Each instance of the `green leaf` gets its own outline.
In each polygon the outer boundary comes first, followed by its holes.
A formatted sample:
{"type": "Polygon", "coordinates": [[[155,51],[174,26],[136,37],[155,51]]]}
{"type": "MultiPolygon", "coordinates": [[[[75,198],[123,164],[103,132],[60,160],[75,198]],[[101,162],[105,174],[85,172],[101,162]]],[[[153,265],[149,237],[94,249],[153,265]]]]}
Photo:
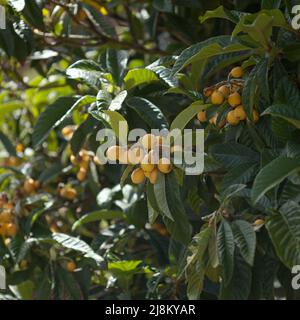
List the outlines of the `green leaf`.
{"type": "Polygon", "coordinates": [[[281,206],[280,212],[276,212],[272,215],[267,217],[266,222],[266,227],[268,231],[273,244],[275,248],[277,254],[283,263],[290,269],[295,265],[300,265],[300,208],[298,204],[292,201],[288,201],[282,208],[281,206]]]}
{"type": "Polygon", "coordinates": [[[153,7],[157,10],[163,12],[172,12],[173,8],[173,5],[172,0],[153,0],[153,7]]]}
{"type": "Polygon", "coordinates": [[[97,94],[96,102],[98,109],[99,110],[104,109],[108,109],[108,107],[110,104],[112,100],[111,94],[107,91],[105,90],[99,90],[97,94]]]}
{"type": "Polygon", "coordinates": [[[59,176],[62,172],[64,168],[64,166],[60,163],[56,163],[51,166],[43,171],[39,177],[38,180],[43,183],[46,183],[59,176]]]}
{"type": "Polygon", "coordinates": [[[10,113],[15,110],[20,109],[24,107],[24,102],[20,101],[16,101],[10,100],[10,101],[2,103],[0,103],[0,120],[2,121],[4,117],[10,113]]]}
{"type": "Polygon", "coordinates": [[[73,97],[62,97],[55,101],[54,103],[47,107],[45,111],[41,113],[34,128],[33,137],[32,135],[33,143],[34,147],[36,147],[46,139],[50,132],[55,126],[65,115],[69,111],[76,101],[77,99],[73,97]]]}
{"type": "Polygon", "coordinates": [[[220,264],[222,267],[222,272],[223,282],[224,282],[226,286],[230,281],[232,277],[233,272],[234,250],[234,238],[232,230],[230,224],[225,220],[223,218],[219,227],[217,237],[218,253],[220,264]]]}
{"type": "Polygon", "coordinates": [[[154,224],[159,215],[159,212],[154,209],[151,204],[148,198],[147,199],[148,216],[148,219],[150,224],[154,224]]]}
{"type": "Polygon", "coordinates": [[[181,53],[173,67],[172,74],[174,75],[187,65],[194,62],[227,53],[234,52],[241,52],[245,50],[249,50],[250,48],[241,44],[234,40],[232,40],[230,36],[217,36],[219,37],[214,37],[194,45],[186,49],[181,53]]]}
{"type": "Polygon", "coordinates": [[[109,110],[113,111],[120,110],[122,107],[122,105],[127,96],[127,91],[125,90],[123,91],[121,91],[111,102],[109,106],[109,110]]]}
{"type": "Polygon", "coordinates": [[[211,232],[211,236],[209,240],[208,248],[209,262],[209,269],[210,267],[214,269],[218,267],[219,265],[218,249],[217,240],[217,223],[215,218],[211,226],[212,231],[211,232]]]}
{"type": "Polygon", "coordinates": [[[71,273],[61,267],[59,267],[57,271],[57,277],[60,281],[60,282],[63,287],[62,291],[64,292],[63,294],[64,298],[67,293],[68,296],[69,294],[71,299],[76,300],[83,300],[83,294],[79,285],[79,284],[71,273]]]}
{"type": "Polygon", "coordinates": [[[140,260],[129,260],[125,261],[121,261],[109,262],[108,265],[108,270],[115,272],[130,273],[134,273],[139,266],[141,265],[142,261],[140,260]]]}
{"type": "Polygon", "coordinates": [[[79,99],[74,97],[62,97],[49,106],[47,107],[45,111],[41,113],[35,126],[34,129],[32,138],[34,147],[36,147],[42,143],[47,137],[52,129],[60,125],[65,119],[67,117],[71,114],[74,109],[91,103],[95,101],[95,97],[91,96],[84,96],[79,99]]]}
{"type": "Polygon", "coordinates": [[[222,206],[223,205],[227,204],[232,198],[241,196],[242,193],[246,186],[245,184],[234,184],[232,185],[231,185],[226,189],[223,192],[220,198],[222,206]]]}
{"type": "Polygon", "coordinates": [[[194,102],[187,108],[178,114],[171,124],[170,129],[171,132],[174,129],[178,129],[183,130],[186,126],[200,111],[204,110],[210,106],[212,105],[208,104],[204,104],[202,103],[204,102],[199,100],[194,102]]]}
{"type": "Polygon", "coordinates": [[[171,220],[166,217],[163,218],[165,224],[172,237],[176,240],[186,245],[190,241],[191,237],[191,226],[188,219],[180,192],[180,187],[178,183],[174,172],[165,175],[166,189],[166,193],[168,205],[173,217],[174,221],[171,220]]]}
{"type": "Polygon", "coordinates": [[[200,22],[202,23],[209,19],[216,18],[226,19],[234,23],[238,23],[239,20],[244,13],[238,11],[232,10],[232,11],[227,9],[222,6],[219,6],[218,8],[214,10],[207,10],[203,16],[200,16],[200,22]]]}
{"type": "Polygon", "coordinates": [[[83,122],[80,125],[76,130],[73,135],[70,142],[71,148],[74,155],[78,154],[82,148],[87,138],[100,127],[99,125],[99,121],[98,121],[93,117],[90,114],[87,119],[83,122]]]}
{"type": "Polygon", "coordinates": [[[226,191],[226,189],[232,185],[241,184],[246,184],[254,178],[256,173],[259,167],[255,164],[253,165],[246,163],[245,164],[241,164],[234,167],[229,170],[224,176],[221,186],[221,191],[222,193],[226,191]]]}
{"type": "Polygon", "coordinates": [[[173,76],[172,73],[171,69],[167,68],[163,66],[155,66],[149,67],[148,65],[147,69],[151,70],[166,84],[170,87],[176,88],[180,86],[179,85],[178,79],[173,76]]]}
{"type": "Polygon", "coordinates": [[[241,32],[243,32],[248,33],[251,38],[259,43],[266,48],[268,47],[268,43],[271,35],[272,33],[272,27],[273,19],[271,16],[264,14],[260,14],[254,18],[256,19],[251,23],[249,23],[249,15],[247,15],[241,18],[239,22],[233,31],[232,36],[234,37],[240,33],[241,32]]]}
{"type": "Polygon", "coordinates": [[[250,50],[242,54],[238,52],[229,53],[210,58],[208,62],[203,64],[205,64],[205,68],[202,76],[205,81],[206,79],[206,81],[219,72],[227,67],[245,60],[246,59],[252,54],[252,50],[250,50]]]}
{"type": "Polygon", "coordinates": [[[277,67],[273,72],[273,77],[278,81],[277,86],[275,83],[275,104],[284,104],[297,109],[299,109],[300,93],[300,92],[297,86],[292,82],[291,82],[289,77],[284,74],[281,77],[281,75],[285,70],[286,69],[282,70],[281,68],[277,67]],[[274,72],[277,71],[276,73],[274,72]]]}
{"type": "Polygon", "coordinates": [[[253,266],[256,246],[256,235],[252,225],[246,221],[242,220],[235,220],[232,224],[233,235],[242,256],[249,265],[253,266]]]}
{"type": "Polygon", "coordinates": [[[227,284],[222,281],[221,286],[219,298],[223,300],[247,300],[249,297],[251,286],[252,279],[251,268],[244,260],[237,250],[235,250],[234,259],[234,266],[233,275],[230,282],[227,284]]]}
{"type": "Polygon", "coordinates": [[[24,9],[25,5],[25,0],[7,0],[8,3],[15,11],[20,12],[24,9]]]}
{"type": "Polygon", "coordinates": [[[255,151],[241,144],[235,143],[224,143],[215,145],[210,149],[211,153],[215,160],[221,163],[227,168],[233,168],[240,165],[245,164],[249,164],[249,165],[253,164],[258,163],[259,159],[259,155],[255,151]]]}
{"type": "Polygon", "coordinates": [[[122,82],[122,80],[124,76],[127,65],[128,59],[129,56],[127,51],[122,50],[108,49],[106,52],[106,66],[108,70],[112,75],[114,80],[115,80],[116,84],[120,86],[122,82]]]}
{"type": "Polygon", "coordinates": [[[128,129],[128,125],[126,120],[121,114],[116,111],[107,110],[103,110],[103,117],[105,121],[109,124],[115,133],[116,135],[123,144],[126,144],[127,142],[128,129]],[[119,128],[119,126],[122,121],[123,126],[119,128]]]}
{"type": "Polygon", "coordinates": [[[88,17],[97,28],[104,33],[104,35],[112,38],[116,38],[117,35],[115,29],[111,24],[111,22],[96,9],[92,6],[86,3],[81,3],[82,7],[83,5],[83,10],[84,10],[88,17]]]}
{"type": "Polygon", "coordinates": [[[256,177],[253,185],[252,192],[252,199],[253,203],[257,203],[258,200],[269,190],[273,188],[280,183],[287,177],[295,172],[300,171],[300,159],[294,158],[280,157],[270,162],[267,166],[263,167],[256,177]]]}
{"type": "Polygon", "coordinates": [[[150,183],[147,183],[146,189],[147,197],[148,211],[150,210],[150,212],[148,212],[149,218],[149,222],[152,224],[153,224],[158,216],[158,214],[161,214],[160,209],[157,202],[154,190],[154,185],[150,183]]]}
{"type": "Polygon", "coordinates": [[[158,203],[159,211],[160,213],[168,218],[172,221],[174,221],[172,214],[170,211],[167,200],[166,191],[165,179],[165,175],[159,172],[158,175],[157,181],[154,185],[154,192],[156,200],[157,205],[158,203]]]}
{"type": "Polygon", "coordinates": [[[297,128],[300,129],[300,108],[298,107],[296,108],[289,105],[283,104],[274,104],[266,109],[263,113],[263,115],[268,115],[268,114],[272,116],[281,118],[287,121],[293,125],[297,128]]]}
{"type": "Polygon", "coordinates": [[[252,119],[253,117],[252,115],[253,111],[258,104],[259,96],[263,97],[268,104],[269,98],[268,72],[269,64],[269,60],[266,58],[262,58],[252,70],[246,80],[243,91],[242,98],[242,102],[246,112],[249,118],[252,119]]]}
{"type": "Polygon", "coordinates": [[[148,69],[141,69],[137,68],[135,69],[131,69],[127,74],[124,79],[125,85],[125,90],[129,90],[139,85],[144,84],[148,84],[154,81],[158,81],[159,79],[154,72],[148,69]]]}
{"type": "Polygon", "coordinates": [[[66,74],[69,78],[74,79],[79,79],[83,80],[87,83],[94,87],[96,87],[100,86],[103,73],[100,66],[95,62],[91,60],[79,60],[73,64],[66,70],[66,74]]]}
{"type": "Polygon", "coordinates": [[[22,9],[22,14],[29,23],[30,24],[36,28],[42,30],[42,32],[45,28],[42,11],[41,7],[37,4],[36,0],[29,0],[25,1],[25,6],[23,10],[22,9]]]}
{"type": "Polygon", "coordinates": [[[0,140],[2,143],[4,147],[10,155],[15,157],[17,156],[15,147],[7,136],[1,130],[0,132],[0,140]]]}
{"type": "Polygon", "coordinates": [[[74,250],[82,253],[86,256],[84,257],[90,258],[94,260],[98,263],[103,264],[104,260],[101,256],[94,252],[90,246],[85,242],[77,238],[61,233],[53,233],[52,236],[53,240],[54,240],[61,245],[66,248],[74,250]]]}
{"type": "Polygon", "coordinates": [[[242,16],[232,33],[233,38],[241,32],[248,33],[251,38],[255,41],[260,43],[264,48],[268,48],[269,39],[272,33],[272,27],[279,27],[284,28],[290,30],[291,28],[287,22],[281,10],[277,9],[270,10],[262,10],[259,12],[254,14],[250,14],[242,16]]]}
{"type": "Polygon", "coordinates": [[[127,165],[120,179],[120,185],[122,188],[125,184],[127,179],[131,173],[134,169],[134,166],[132,165],[127,165]]]}
{"type": "Polygon", "coordinates": [[[168,127],[168,123],[165,117],[159,108],[151,102],[150,101],[143,98],[137,97],[132,97],[126,101],[127,105],[131,108],[135,110],[144,121],[148,124],[150,128],[160,129],[168,127]]]}
{"type": "Polygon", "coordinates": [[[261,9],[279,9],[281,4],[281,0],[262,0],[261,5],[261,9]]]}
{"type": "Polygon", "coordinates": [[[93,222],[101,220],[121,219],[125,219],[125,215],[123,212],[114,210],[108,210],[104,209],[104,210],[97,211],[89,213],[84,215],[73,224],[72,229],[73,231],[80,227],[81,226],[87,223],[93,222]]]}
{"type": "Polygon", "coordinates": [[[189,299],[194,300],[198,299],[203,289],[203,282],[208,260],[208,248],[212,233],[212,229],[209,225],[201,229],[200,233],[196,234],[193,238],[192,242],[188,248],[190,253],[187,258],[187,262],[185,268],[185,274],[188,285],[187,290],[187,294],[189,299]]]}

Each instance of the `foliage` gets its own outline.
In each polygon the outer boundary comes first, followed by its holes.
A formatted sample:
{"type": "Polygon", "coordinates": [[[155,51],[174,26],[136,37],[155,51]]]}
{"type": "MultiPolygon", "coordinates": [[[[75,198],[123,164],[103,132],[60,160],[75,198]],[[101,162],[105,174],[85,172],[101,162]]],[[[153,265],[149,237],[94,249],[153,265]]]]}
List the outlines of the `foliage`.
{"type": "Polygon", "coordinates": [[[86,0],[82,1],[44,0],[4,1],[8,28],[0,31],[0,136],[1,146],[0,189],[0,264],[7,269],[9,289],[0,298],[34,299],[252,299],[297,298],[297,292],[290,288],[290,270],[295,265],[300,265],[300,134],[299,33],[290,26],[292,1],[233,1],[171,0],[154,1],[86,0]],[[142,128],[148,132],[152,129],[204,129],[205,145],[205,164],[203,173],[195,176],[186,175],[183,167],[177,166],[165,172],[159,172],[154,181],[143,178],[137,185],[130,180],[137,164],[102,164],[96,152],[102,141],[97,140],[98,129],[114,129],[120,145],[126,139],[118,130],[119,121],[125,121],[127,130],[142,128]]]}

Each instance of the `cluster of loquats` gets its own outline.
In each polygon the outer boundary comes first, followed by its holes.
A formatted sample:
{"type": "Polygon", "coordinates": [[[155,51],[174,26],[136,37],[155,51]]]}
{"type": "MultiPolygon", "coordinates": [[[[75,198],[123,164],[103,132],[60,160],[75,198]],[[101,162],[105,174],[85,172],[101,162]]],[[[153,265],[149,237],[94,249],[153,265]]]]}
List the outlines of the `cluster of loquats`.
{"type": "Polygon", "coordinates": [[[127,147],[113,146],[107,149],[106,156],[111,161],[118,161],[123,164],[139,166],[134,169],[131,175],[131,179],[134,184],[141,184],[147,179],[153,184],[157,182],[158,173],[168,174],[173,168],[169,154],[163,154],[162,150],[169,149],[164,143],[164,138],[160,136],[156,136],[152,134],[147,134],[142,137],[139,140],[136,144],[129,149],[127,147]]]}
{"type": "Polygon", "coordinates": [[[93,160],[95,164],[100,164],[99,159],[95,156],[94,156],[92,152],[82,149],[79,153],[77,157],[73,154],[70,156],[70,160],[73,165],[77,167],[78,167],[77,178],[78,181],[82,182],[86,180],[89,167],[91,161],[93,160]]]}
{"type": "Polygon", "coordinates": [[[12,202],[8,200],[8,198],[6,194],[2,194],[0,197],[0,236],[7,238],[13,237],[17,234],[17,230],[18,230],[14,213],[14,206],[12,202]]]}
{"type": "MultiPolygon", "coordinates": [[[[236,126],[242,121],[247,120],[247,115],[242,104],[241,92],[243,89],[244,84],[244,80],[240,79],[243,75],[243,69],[240,67],[234,67],[231,71],[227,80],[210,87],[204,89],[204,94],[209,100],[212,104],[217,105],[222,105],[226,103],[230,106],[232,110],[227,113],[226,120],[224,117],[218,125],[217,123],[218,113],[215,113],[213,117],[209,119],[209,122],[221,128],[227,123],[232,126],[236,126]]],[[[208,122],[206,112],[207,111],[203,110],[198,113],[197,117],[200,122],[208,122]]],[[[253,122],[256,123],[259,119],[259,114],[257,110],[253,110],[253,122]]]]}

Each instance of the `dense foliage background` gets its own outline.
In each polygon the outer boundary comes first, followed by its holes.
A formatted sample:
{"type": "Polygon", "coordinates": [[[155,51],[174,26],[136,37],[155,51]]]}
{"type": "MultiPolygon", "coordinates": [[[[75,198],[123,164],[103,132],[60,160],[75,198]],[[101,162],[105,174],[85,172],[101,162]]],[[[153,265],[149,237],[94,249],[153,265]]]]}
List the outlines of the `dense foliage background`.
{"type": "Polygon", "coordinates": [[[258,1],[151,0],[147,1],[123,0],[48,0],[0,0],[6,10],[7,28],[0,31],[0,119],[1,123],[0,214],[0,262],[7,270],[9,289],[1,293],[0,299],[269,299],[280,298],[297,299],[299,293],[291,288],[291,268],[300,263],[300,140],[300,70],[299,66],[300,32],[291,27],[293,1],[268,0],[258,1]],[[100,142],[95,137],[101,127],[116,130],[119,120],[126,120],[129,129],[142,128],[149,132],[150,128],[205,128],[205,168],[202,175],[185,176],[183,168],[176,168],[167,174],[160,174],[156,183],[146,182],[136,185],[131,182],[132,165],[102,165],[95,155],[100,142]],[[242,108],[233,110],[228,94],[208,97],[223,84],[238,94],[242,108]],[[229,73],[232,67],[242,66],[242,74],[229,73]]]}

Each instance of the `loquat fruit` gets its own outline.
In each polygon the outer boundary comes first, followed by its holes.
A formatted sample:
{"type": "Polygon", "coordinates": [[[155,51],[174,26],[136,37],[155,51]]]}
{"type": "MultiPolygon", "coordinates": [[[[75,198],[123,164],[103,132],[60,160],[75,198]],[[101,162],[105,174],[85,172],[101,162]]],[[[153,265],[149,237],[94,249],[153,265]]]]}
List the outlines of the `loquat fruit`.
{"type": "Polygon", "coordinates": [[[125,148],[119,147],[119,162],[122,164],[128,164],[128,152],[127,148],[123,147],[125,148]]]}
{"type": "Polygon", "coordinates": [[[5,202],[7,203],[3,203],[2,208],[6,210],[13,210],[14,208],[14,204],[11,202],[5,202]]]}
{"type": "Polygon", "coordinates": [[[234,115],[234,116],[240,120],[241,121],[245,120],[247,117],[247,115],[242,105],[237,106],[233,111],[234,115]]]}
{"type": "Polygon", "coordinates": [[[17,232],[17,227],[14,223],[10,223],[8,224],[7,224],[5,229],[6,229],[5,231],[7,236],[12,237],[16,236],[17,232]]]}
{"type": "Polygon", "coordinates": [[[131,179],[134,184],[139,184],[143,182],[145,178],[145,176],[144,171],[140,168],[138,168],[134,170],[131,175],[131,179]]]}
{"type": "Polygon", "coordinates": [[[151,184],[155,184],[157,180],[158,176],[158,171],[155,167],[155,169],[153,169],[149,176],[149,180],[151,184]]]}
{"type": "Polygon", "coordinates": [[[25,181],[23,185],[23,189],[25,193],[25,194],[29,195],[36,191],[36,189],[37,189],[35,180],[34,180],[31,178],[30,178],[26,180],[25,181]]]}
{"type": "Polygon", "coordinates": [[[211,118],[209,120],[210,124],[212,124],[216,126],[217,124],[217,119],[218,115],[216,114],[211,118]]]}
{"type": "Polygon", "coordinates": [[[210,97],[212,95],[213,91],[211,88],[204,88],[203,93],[205,97],[210,97]]]}
{"type": "Polygon", "coordinates": [[[70,261],[66,264],[66,267],[67,271],[72,272],[74,272],[77,267],[75,263],[76,262],[70,261]]]}
{"type": "Polygon", "coordinates": [[[145,155],[143,149],[139,147],[134,147],[128,150],[128,162],[131,164],[139,164],[141,162],[145,155]]]}
{"type": "Polygon", "coordinates": [[[226,85],[222,85],[222,86],[218,88],[218,91],[222,93],[225,98],[227,98],[229,96],[230,92],[230,88],[226,85]]]}
{"type": "Polygon", "coordinates": [[[146,150],[154,149],[156,144],[156,136],[155,136],[152,134],[147,134],[143,136],[140,140],[140,142],[142,145],[146,150]]]}
{"type": "Polygon", "coordinates": [[[70,140],[73,136],[74,133],[77,128],[77,126],[75,125],[69,125],[65,127],[61,130],[61,133],[66,140],[70,140]]]}
{"type": "Polygon", "coordinates": [[[29,268],[28,267],[28,261],[26,260],[21,260],[19,265],[22,270],[29,268]]]}
{"type": "Polygon", "coordinates": [[[83,169],[88,170],[90,161],[88,160],[89,161],[84,161],[82,160],[79,165],[80,165],[80,168],[85,168],[83,169]]]}
{"type": "Polygon", "coordinates": [[[235,78],[239,78],[243,76],[243,71],[242,67],[237,67],[233,68],[230,72],[230,75],[235,78]]]}
{"type": "Polygon", "coordinates": [[[152,162],[151,159],[151,155],[147,154],[143,159],[141,163],[141,169],[142,167],[143,171],[150,172],[155,168],[155,166],[152,162]]]}
{"type": "Polygon", "coordinates": [[[74,166],[78,165],[78,161],[75,155],[72,154],[70,157],[70,161],[74,166]]]}
{"type": "Polygon", "coordinates": [[[1,213],[0,214],[0,223],[6,223],[11,222],[12,218],[12,215],[10,211],[6,210],[1,213]]]}
{"type": "Polygon", "coordinates": [[[260,226],[264,224],[266,222],[262,219],[258,219],[254,221],[254,225],[256,226],[260,226]]]}
{"type": "Polygon", "coordinates": [[[77,177],[78,181],[82,182],[83,181],[86,179],[87,175],[87,171],[84,167],[80,167],[79,172],[78,170],[77,177]]]}
{"type": "Polygon", "coordinates": [[[70,187],[65,187],[60,190],[60,195],[61,197],[66,199],[69,200],[73,200],[75,199],[77,195],[77,192],[74,188],[70,187]]]}
{"type": "Polygon", "coordinates": [[[6,231],[6,227],[5,229],[6,225],[5,223],[0,223],[0,235],[4,236],[6,231]]]}
{"type": "Polygon", "coordinates": [[[111,161],[115,161],[119,159],[120,147],[118,146],[112,146],[108,148],[106,152],[106,157],[111,161]]]}
{"type": "Polygon", "coordinates": [[[97,165],[102,165],[101,160],[95,155],[93,158],[93,162],[97,165]]]}
{"type": "Polygon", "coordinates": [[[253,110],[253,122],[255,123],[259,121],[259,112],[258,114],[257,110],[253,110]]]}
{"type": "Polygon", "coordinates": [[[16,146],[16,152],[21,153],[25,150],[23,149],[25,149],[23,144],[22,143],[18,143],[16,146]]]}
{"type": "Polygon", "coordinates": [[[224,95],[220,92],[216,90],[212,93],[211,98],[211,100],[212,104],[217,105],[219,105],[223,103],[224,101],[224,95]]]}
{"type": "Polygon", "coordinates": [[[143,171],[145,176],[145,177],[149,179],[151,174],[151,172],[149,171],[143,171]]]}
{"type": "Polygon", "coordinates": [[[236,117],[234,113],[234,110],[232,110],[228,112],[226,119],[229,124],[233,126],[234,126],[238,125],[240,120],[238,120],[240,119],[236,117]]]}
{"type": "Polygon", "coordinates": [[[235,107],[241,104],[241,97],[239,93],[237,92],[235,92],[231,94],[228,97],[228,102],[231,107],[235,107]]]}
{"type": "Polygon", "coordinates": [[[204,111],[200,111],[197,115],[198,120],[201,122],[206,122],[207,120],[206,116],[206,112],[203,110],[204,111]]]}
{"type": "Polygon", "coordinates": [[[17,165],[18,163],[18,159],[15,157],[10,157],[6,159],[4,163],[5,166],[10,166],[12,167],[17,165]]]}
{"type": "Polygon", "coordinates": [[[158,167],[159,171],[166,174],[170,172],[171,172],[172,168],[172,163],[171,165],[170,159],[166,158],[161,158],[160,160],[159,158],[158,167]]]}

